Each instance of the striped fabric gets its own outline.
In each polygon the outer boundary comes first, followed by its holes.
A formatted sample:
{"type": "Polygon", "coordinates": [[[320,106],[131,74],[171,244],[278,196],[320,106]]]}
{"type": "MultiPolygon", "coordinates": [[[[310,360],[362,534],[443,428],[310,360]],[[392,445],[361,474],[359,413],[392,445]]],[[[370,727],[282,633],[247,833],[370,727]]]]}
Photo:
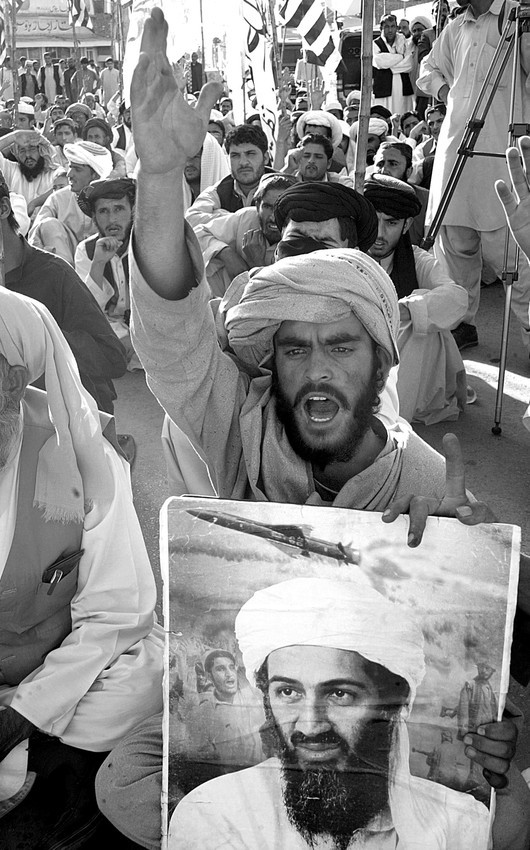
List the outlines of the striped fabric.
{"type": "Polygon", "coordinates": [[[92,4],[92,0],[69,0],[69,20],[70,24],[75,24],[75,26],[83,26],[90,30],[94,29],[92,17],[93,18],[94,12],[92,4]]]}
{"type": "MultiPolygon", "coordinates": [[[[11,4],[4,0],[4,2],[0,2],[0,65],[5,59],[6,55],[9,55],[9,47],[6,38],[5,15],[11,15],[11,4]]],[[[14,0],[17,13],[25,0],[14,0]]]]}
{"type": "Polygon", "coordinates": [[[333,33],[326,19],[322,0],[286,0],[280,4],[279,12],[285,26],[297,30],[302,40],[303,47],[316,55],[318,65],[323,66],[330,72],[335,71],[341,61],[341,57],[334,40],[333,33]]]}

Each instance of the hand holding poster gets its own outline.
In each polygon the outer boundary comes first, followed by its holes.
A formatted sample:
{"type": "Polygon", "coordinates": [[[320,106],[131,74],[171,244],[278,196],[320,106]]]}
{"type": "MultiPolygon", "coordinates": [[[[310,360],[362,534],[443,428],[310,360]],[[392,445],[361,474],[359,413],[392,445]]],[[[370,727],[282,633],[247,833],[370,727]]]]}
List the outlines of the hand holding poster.
{"type": "MultiPolygon", "coordinates": [[[[175,849],[186,835],[186,848],[248,850],[358,847],[486,850],[494,805],[482,772],[480,746],[489,737],[476,735],[478,729],[502,717],[508,681],[508,662],[517,583],[518,529],[504,525],[464,526],[453,520],[429,519],[422,547],[412,550],[405,545],[404,519],[388,527],[377,514],[303,506],[178,499],[167,506],[168,568],[165,583],[169,659],[166,690],[165,743],[171,819],[167,846],[175,849]]],[[[507,793],[498,799],[498,823],[502,822],[507,793]]],[[[494,737],[504,723],[486,729],[494,737]]]]}

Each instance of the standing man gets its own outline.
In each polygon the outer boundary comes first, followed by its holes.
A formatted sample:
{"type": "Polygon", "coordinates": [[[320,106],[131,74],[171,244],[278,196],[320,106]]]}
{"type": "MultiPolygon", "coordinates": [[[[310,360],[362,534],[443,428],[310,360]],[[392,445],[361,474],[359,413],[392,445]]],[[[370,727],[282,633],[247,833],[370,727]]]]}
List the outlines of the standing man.
{"type": "Polygon", "coordinates": [[[193,94],[201,90],[204,81],[203,76],[203,67],[202,63],[198,61],[198,54],[194,51],[191,55],[191,61],[187,64],[185,72],[186,78],[186,87],[188,93],[193,94]]]}
{"type": "Polygon", "coordinates": [[[7,101],[14,99],[15,86],[14,85],[14,72],[11,65],[11,60],[10,56],[6,56],[0,70],[0,99],[7,101]]]}
{"type": "Polygon", "coordinates": [[[109,101],[119,90],[120,75],[118,69],[114,66],[114,61],[112,57],[108,57],[105,61],[105,66],[100,76],[102,103],[103,107],[107,110],[107,105],[109,101]]]}
{"type": "Polygon", "coordinates": [[[72,85],[72,79],[76,72],[76,60],[74,56],[69,56],[67,62],[67,66],[64,72],[64,86],[65,92],[70,104],[77,102],[79,93],[76,87],[72,85]]]}
{"type": "Polygon", "coordinates": [[[419,45],[423,32],[431,26],[429,19],[424,16],[418,16],[411,22],[411,30],[413,46],[412,52],[413,64],[410,74],[410,78],[413,86],[415,98],[415,109],[420,119],[424,119],[425,110],[428,104],[428,99],[421,90],[418,89],[416,82],[419,75],[420,65],[421,62],[419,45]]]}
{"type": "MultiPolygon", "coordinates": [[[[422,65],[418,86],[436,99],[447,104],[447,114],[439,135],[431,185],[427,224],[438,207],[451,170],[454,164],[471,108],[475,103],[502,29],[502,22],[516,5],[512,0],[471,0],[465,11],[449,23],[440,34],[422,65]]],[[[466,287],[469,297],[468,312],[454,334],[460,349],[476,346],[479,340],[475,323],[479,305],[482,266],[486,261],[499,277],[503,264],[506,225],[503,209],[496,196],[494,185],[496,179],[509,180],[505,160],[497,157],[477,156],[467,159],[436,239],[435,253],[451,278],[466,287]]],[[[512,66],[510,62],[494,96],[479,137],[479,149],[498,153],[505,149],[507,128],[510,122],[510,90],[512,66]]],[[[524,347],[530,351],[530,267],[524,260],[519,267],[519,277],[512,287],[512,309],[521,324],[524,347]]],[[[516,92],[516,120],[528,120],[527,74],[530,69],[530,32],[520,34],[521,66],[517,69],[516,92]]],[[[512,242],[510,259],[513,259],[514,246],[512,242]]]]}
{"type": "Polygon", "coordinates": [[[62,89],[60,77],[59,68],[57,64],[53,64],[51,53],[46,52],[44,55],[44,64],[39,68],[38,77],[40,91],[45,94],[48,99],[48,103],[52,104],[56,96],[62,93],[62,89]]]}
{"type": "Polygon", "coordinates": [[[84,93],[94,94],[98,86],[98,78],[96,73],[89,67],[88,58],[83,56],[80,61],[80,69],[73,75],[71,83],[73,89],[74,85],[75,87],[78,101],[84,93]]]}
{"type": "Polygon", "coordinates": [[[402,114],[412,109],[413,103],[413,89],[409,75],[413,65],[412,54],[413,42],[398,31],[396,15],[388,14],[382,17],[380,21],[381,35],[373,42],[373,89],[374,103],[384,106],[392,113],[402,114]]]}

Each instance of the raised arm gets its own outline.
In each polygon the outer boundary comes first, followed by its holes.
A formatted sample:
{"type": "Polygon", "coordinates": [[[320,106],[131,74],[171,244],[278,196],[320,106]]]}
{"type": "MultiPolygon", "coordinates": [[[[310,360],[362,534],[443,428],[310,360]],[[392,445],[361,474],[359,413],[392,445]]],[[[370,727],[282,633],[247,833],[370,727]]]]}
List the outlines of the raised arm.
{"type": "Polygon", "coordinates": [[[187,159],[198,151],[204,139],[210,110],[220,94],[221,86],[216,83],[207,84],[203,89],[195,110],[187,104],[179,90],[166,54],[168,26],[160,9],[154,9],[144,25],[140,57],[131,83],[131,100],[134,140],[140,164],[136,208],[136,225],[134,233],[134,247],[140,270],[148,283],[157,294],[169,300],[181,300],[196,283],[184,235],[184,218],[182,184],[183,170],[187,159]]]}

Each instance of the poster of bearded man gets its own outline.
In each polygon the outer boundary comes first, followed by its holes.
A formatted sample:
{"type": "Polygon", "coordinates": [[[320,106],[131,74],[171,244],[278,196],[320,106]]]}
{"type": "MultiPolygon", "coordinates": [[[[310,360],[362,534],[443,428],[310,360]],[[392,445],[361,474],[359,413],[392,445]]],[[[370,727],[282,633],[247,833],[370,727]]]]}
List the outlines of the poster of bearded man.
{"type": "Polygon", "coordinates": [[[164,736],[163,847],[193,850],[307,850],[346,850],[351,847],[420,850],[486,850],[502,823],[511,786],[496,795],[486,780],[476,743],[482,733],[470,723],[464,728],[460,709],[462,686],[487,666],[491,713],[479,721],[493,739],[500,728],[509,680],[509,659],[518,580],[519,528],[498,524],[467,527],[453,519],[429,518],[421,546],[407,548],[407,517],[385,525],[378,513],[307,506],[186,498],[170,499],[160,513],[167,641],[164,736]]]}

